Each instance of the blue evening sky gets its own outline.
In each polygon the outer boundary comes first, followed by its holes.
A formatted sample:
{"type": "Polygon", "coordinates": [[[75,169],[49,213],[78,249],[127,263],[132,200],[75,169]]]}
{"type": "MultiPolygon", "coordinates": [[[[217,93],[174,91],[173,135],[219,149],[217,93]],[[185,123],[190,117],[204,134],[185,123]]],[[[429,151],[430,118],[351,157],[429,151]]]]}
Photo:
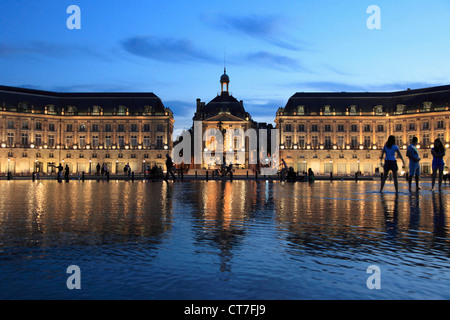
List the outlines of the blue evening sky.
{"type": "Polygon", "coordinates": [[[0,84],[54,91],[90,91],[154,92],[175,112],[175,134],[191,126],[197,97],[208,103],[220,91],[219,78],[223,72],[224,56],[230,80],[230,90],[238,100],[244,100],[244,105],[256,121],[272,123],[277,109],[285,105],[290,96],[300,91],[390,91],[450,84],[450,0],[421,1],[349,0],[342,1],[260,0],[221,1],[209,0],[126,1],[48,0],[2,0],[0,4],[0,84]],[[65,24],[70,15],[65,12],[70,5],[78,5],[81,10],[81,30],[69,30],[65,24]],[[381,8],[381,30],[368,30],[366,22],[370,15],[365,12],[371,4],[381,8]]]}

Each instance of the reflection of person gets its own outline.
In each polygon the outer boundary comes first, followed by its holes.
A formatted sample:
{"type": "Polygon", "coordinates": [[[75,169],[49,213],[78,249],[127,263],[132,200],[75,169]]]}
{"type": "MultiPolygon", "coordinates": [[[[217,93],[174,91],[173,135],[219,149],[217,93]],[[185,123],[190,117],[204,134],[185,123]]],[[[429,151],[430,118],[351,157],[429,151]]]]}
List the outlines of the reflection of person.
{"type": "Polygon", "coordinates": [[[311,168],[309,168],[308,171],[308,181],[310,182],[314,182],[315,179],[314,174],[311,168]]]}
{"type": "Polygon", "coordinates": [[[445,148],[442,143],[438,138],[434,142],[434,146],[431,150],[432,156],[433,154],[432,171],[432,185],[431,190],[433,190],[434,189],[437,172],[439,171],[439,191],[441,191],[442,181],[443,177],[444,163],[443,157],[445,156],[445,148]]]}
{"type": "Polygon", "coordinates": [[[409,191],[411,191],[412,181],[414,175],[415,178],[416,186],[416,190],[420,190],[419,184],[420,168],[420,159],[418,151],[416,147],[418,143],[418,139],[417,137],[413,137],[411,144],[407,149],[407,154],[406,154],[409,159],[409,175],[408,179],[409,185],[409,191]]]}
{"type": "Polygon", "coordinates": [[[172,177],[175,182],[176,178],[173,172],[173,163],[171,158],[169,154],[166,154],[166,165],[167,171],[165,180],[167,181],[169,177],[169,175],[170,173],[172,177]]]}
{"type": "Polygon", "coordinates": [[[397,177],[398,167],[396,157],[397,154],[404,164],[406,164],[400,152],[399,147],[395,143],[395,136],[389,136],[388,140],[386,144],[382,149],[381,160],[383,159],[384,154],[386,154],[385,162],[384,167],[384,173],[382,179],[380,193],[382,192],[388,175],[390,170],[392,171],[396,193],[398,193],[398,175],[397,177]]]}

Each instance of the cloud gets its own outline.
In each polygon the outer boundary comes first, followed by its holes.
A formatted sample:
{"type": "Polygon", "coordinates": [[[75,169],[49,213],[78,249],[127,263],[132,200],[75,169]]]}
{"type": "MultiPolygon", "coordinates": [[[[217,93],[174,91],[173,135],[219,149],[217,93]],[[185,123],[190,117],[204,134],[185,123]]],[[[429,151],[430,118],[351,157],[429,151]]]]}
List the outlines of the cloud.
{"type": "Polygon", "coordinates": [[[85,56],[94,57],[103,60],[108,60],[107,56],[91,48],[70,44],[66,44],[43,41],[35,41],[28,44],[10,44],[0,43],[0,57],[14,57],[18,56],[33,57],[37,56],[55,58],[64,58],[78,56],[85,56]]]}
{"type": "Polygon", "coordinates": [[[129,38],[121,42],[121,45],[127,52],[140,57],[161,61],[173,63],[197,62],[218,63],[217,59],[200,49],[195,47],[191,41],[184,39],[166,38],[162,38],[151,36],[138,36],[129,38]]]}
{"type": "Polygon", "coordinates": [[[301,49],[297,41],[290,39],[282,33],[281,26],[285,24],[286,20],[281,18],[280,16],[270,15],[252,15],[239,17],[222,15],[212,16],[213,17],[204,15],[200,18],[208,24],[216,28],[232,34],[239,34],[262,40],[278,47],[285,49],[297,51],[301,49]]]}
{"type": "Polygon", "coordinates": [[[284,55],[276,54],[266,51],[259,51],[246,54],[241,58],[239,60],[244,62],[261,66],[268,68],[273,69],[284,71],[307,71],[300,64],[297,60],[284,55]]]}

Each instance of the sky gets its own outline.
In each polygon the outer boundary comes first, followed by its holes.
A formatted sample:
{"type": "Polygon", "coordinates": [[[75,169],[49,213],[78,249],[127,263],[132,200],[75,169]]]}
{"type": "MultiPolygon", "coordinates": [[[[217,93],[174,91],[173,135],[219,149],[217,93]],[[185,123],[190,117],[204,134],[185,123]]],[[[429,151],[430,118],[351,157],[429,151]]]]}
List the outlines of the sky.
{"type": "Polygon", "coordinates": [[[0,5],[0,85],[14,86],[61,92],[154,92],[174,113],[175,122],[174,139],[183,130],[191,127],[197,98],[209,103],[220,91],[219,80],[225,65],[230,79],[230,92],[239,100],[244,100],[244,106],[255,121],[273,123],[277,109],[284,106],[289,98],[297,92],[341,92],[392,91],[450,84],[450,0],[421,1],[363,0],[328,1],[290,0],[191,1],[173,0],[160,1],[146,0],[121,1],[53,0],[1,0],[0,5]],[[71,4],[80,7],[80,29],[69,29],[66,21],[73,15],[66,10],[71,4]],[[379,19],[379,29],[369,29],[366,22],[374,17],[379,19]],[[380,9],[379,17],[366,10],[374,4],[380,9]]]}

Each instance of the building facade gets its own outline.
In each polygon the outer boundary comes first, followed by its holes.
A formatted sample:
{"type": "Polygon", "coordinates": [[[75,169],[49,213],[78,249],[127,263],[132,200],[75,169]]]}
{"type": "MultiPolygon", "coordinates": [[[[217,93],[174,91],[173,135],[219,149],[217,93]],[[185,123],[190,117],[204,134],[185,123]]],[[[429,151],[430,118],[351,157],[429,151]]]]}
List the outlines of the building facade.
{"type": "MultiPolygon", "coordinates": [[[[280,157],[285,159],[286,163],[297,171],[303,172],[310,168],[317,174],[352,175],[357,172],[367,175],[371,175],[382,172],[380,157],[381,151],[389,135],[394,135],[407,165],[406,149],[413,137],[418,136],[422,174],[430,174],[432,159],[431,150],[434,140],[438,138],[448,147],[450,142],[450,85],[429,88],[388,93],[297,93],[290,98],[284,108],[279,108],[276,115],[276,126],[280,131],[280,157]]],[[[450,160],[450,153],[445,161],[450,160]]],[[[404,168],[399,171],[408,171],[404,168]]]]}
{"type": "Polygon", "coordinates": [[[224,74],[220,77],[221,93],[208,103],[203,102],[197,98],[196,112],[193,118],[194,125],[190,132],[195,133],[195,122],[201,123],[201,131],[202,143],[201,150],[212,155],[209,157],[202,157],[202,163],[196,165],[193,157],[191,168],[200,169],[219,169],[223,161],[227,164],[234,163],[234,169],[256,169],[258,165],[257,154],[249,151],[249,141],[250,137],[246,134],[252,128],[256,134],[262,125],[252,120],[251,115],[245,110],[243,100],[237,100],[229,91],[230,78],[224,69],[224,74]],[[217,156],[216,151],[220,151],[224,156],[217,156]]]}
{"type": "Polygon", "coordinates": [[[110,173],[121,173],[127,163],[135,173],[140,173],[150,166],[165,167],[165,154],[173,148],[172,137],[174,120],[172,111],[164,106],[161,100],[152,93],[60,93],[0,86],[0,173],[28,174],[34,172],[53,174],[59,164],[68,165],[71,173],[94,173],[98,164],[106,164],[110,173]]]}

